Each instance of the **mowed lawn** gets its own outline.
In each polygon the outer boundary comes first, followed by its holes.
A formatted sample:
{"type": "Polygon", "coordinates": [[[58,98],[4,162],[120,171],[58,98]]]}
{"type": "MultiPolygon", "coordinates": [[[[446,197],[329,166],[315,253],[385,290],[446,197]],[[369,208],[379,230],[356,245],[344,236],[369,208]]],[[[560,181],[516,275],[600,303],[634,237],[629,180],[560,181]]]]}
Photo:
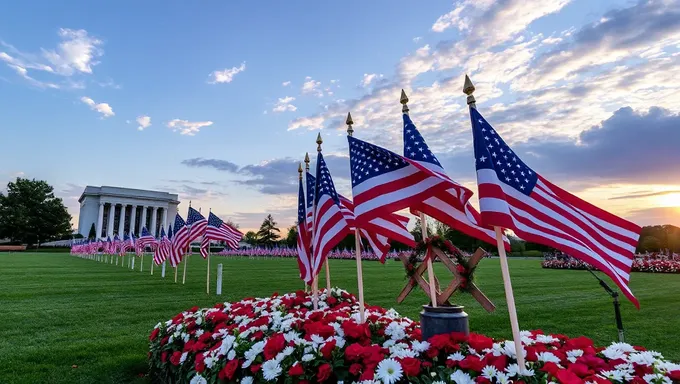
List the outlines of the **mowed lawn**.
{"type": "MultiPolygon", "coordinates": [[[[145,258],[143,273],[118,266],[73,257],[66,254],[25,254],[0,254],[0,383],[145,383],[146,361],[148,335],[153,326],[192,306],[210,306],[219,301],[231,301],[250,296],[266,296],[302,288],[293,259],[254,259],[213,257],[211,295],[205,293],[206,263],[196,254],[188,262],[187,284],[174,283],[172,270],[168,269],[166,279],[161,279],[159,267],[149,276],[150,256],[145,258]],[[223,296],[214,295],[215,267],[223,262],[224,274],[223,296]]],[[[609,344],[616,336],[612,302],[593,277],[582,271],[543,270],[539,260],[510,260],[510,266],[521,329],[536,329],[573,336],[586,335],[601,344],[609,344]]],[[[624,299],[622,303],[623,320],[628,342],[656,350],[673,360],[680,360],[680,349],[677,344],[680,333],[680,275],[634,273],[631,286],[641,303],[640,312],[624,299]]],[[[478,285],[497,306],[496,313],[488,314],[468,296],[456,295],[454,301],[466,306],[472,330],[496,337],[510,337],[510,329],[498,259],[485,259],[476,272],[478,285]]],[[[363,263],[367,303],[394,308],[407,317],[418,318],[421,307],[427,300],[422,291],[414,291],[403,304],[397,305],[395,299],[405,283],[402,263],[391,261],[384,265],[373,262],[363,263]]],[[[354,261],[331,260],[332,283],[355,293],[357,285],[354,261]]],[[[441,265],[436,265],[439,278],[446,276],[441,265]]]]}

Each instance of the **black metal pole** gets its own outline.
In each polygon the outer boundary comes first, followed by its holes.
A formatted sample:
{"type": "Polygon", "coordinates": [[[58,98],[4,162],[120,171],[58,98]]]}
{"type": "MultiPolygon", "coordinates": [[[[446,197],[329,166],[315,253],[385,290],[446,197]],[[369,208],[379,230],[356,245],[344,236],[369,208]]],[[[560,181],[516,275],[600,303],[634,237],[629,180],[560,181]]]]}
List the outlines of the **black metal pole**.
{"type": "Polygon", "coordinates": [[[618,338],[619,342],[624,342],[624,330],[622,322],[622,318],[620,310],[619,294],[608,286],[605,281],[600,278],[589,268],[586,269],[597,279],[599,283],[603,288],[613,299],[613,303],[615,312],[615,316],[616,324],[618,332],[618,338]]]}

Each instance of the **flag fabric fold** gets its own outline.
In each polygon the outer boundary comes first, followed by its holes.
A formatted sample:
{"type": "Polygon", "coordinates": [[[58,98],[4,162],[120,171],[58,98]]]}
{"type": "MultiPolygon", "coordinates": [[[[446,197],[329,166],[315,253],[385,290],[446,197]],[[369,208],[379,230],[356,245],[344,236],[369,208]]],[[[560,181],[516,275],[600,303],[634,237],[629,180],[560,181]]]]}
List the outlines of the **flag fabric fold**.
{"type": "Polygon", "coordinates": [[[175,217],[173,230],[171,236],[172,240],[171,244],[170,263],[172,267],[176,267],[181,261],[189,244],[188,239],[189,231],[183,218],[182,218],[178,212],[175,217]]]}
{"type": "Polygon", "coordinates": [[[297,257],[298,267],[300,271],[300,277],[307,285],[311,284],[313,278],[311,268],[312,264],[311,245],[311,236],[307,222],[305,195],[301,178],[299,181],[298,205],[297,228],[297,257]]]}
{"type": "Polygon", "coordinates": [[[596,267],[611,278],[619,287],[627,298],[639,308],[639,303],[628,286],[635,251],[641,231],[639,226],[603,210],[554,185],[525,164],[475,108],[469,108],[473,133],[475,161],[480,201],[481,220],[485,224],[511,229],[522,239],[553,247],[596,267]]]}
{"type": "Polygon", "coordinates": [[[210,241],[223,241],[232,249],[237,249],[240,241],[244,235],[241,232],[226,223],[210,211],[209,215],[201,244],[200,251],[203,258],[207,258],[210,241]]]}

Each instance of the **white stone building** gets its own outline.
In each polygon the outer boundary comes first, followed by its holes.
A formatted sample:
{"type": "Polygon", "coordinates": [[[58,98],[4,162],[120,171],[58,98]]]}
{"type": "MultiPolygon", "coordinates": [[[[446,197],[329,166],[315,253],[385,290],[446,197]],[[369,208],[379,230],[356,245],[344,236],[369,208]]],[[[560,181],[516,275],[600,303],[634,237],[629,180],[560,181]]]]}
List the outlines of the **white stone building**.
{"type": "Polygon", "coordinates": [[[132,230],[138,236],[144,226],[155,236],[160,230],[161,226],[167,229],[169,223],[173,222],[179,204],[178,195],[164,192],[143,190],[106,186],[97,187],[93,186],[87,186],[79,199],[80,209],[78,232],[87,238],[93,222],[99,238],[104,238],[118,234],[121,238],[132,230]]]}

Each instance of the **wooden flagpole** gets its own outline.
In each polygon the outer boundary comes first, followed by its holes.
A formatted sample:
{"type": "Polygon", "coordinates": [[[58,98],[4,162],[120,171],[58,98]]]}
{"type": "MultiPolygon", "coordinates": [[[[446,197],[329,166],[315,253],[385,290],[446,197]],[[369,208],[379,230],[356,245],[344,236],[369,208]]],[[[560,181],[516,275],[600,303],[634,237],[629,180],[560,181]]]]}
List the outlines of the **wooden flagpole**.
{"type": "Polygon", "coordinates": [[[146,252],[142,252],[140,263],[140,272],[144,271],[143,270],[143,264],[144,256],[146,252]]]}
{"type": "Polygon", "coordinates": [[[152,255],[150,265],[150,275],[153,275],[154,273],[154,258],[152,255]]]}
{"type": "MultiPolygon", "coordinates": [[[[358,290],[359,302],[360,322],[363,323],[365,322],[365,305],[364,298],[363,275],[361,255],[361,236],[360,231],[357,225],[355,225],[355,257],[357,265],[357,274],[358,290]]],[[[348,136],[352,136],[354,131],[352,127],[353,121],[350,113],[348,113],[346,120],[348,136]]]]}
{"type": "Polygon", "coordinates": [[[207,266],[206,287],[206,293],[209,294],[210,288],[209,290],[210,284],[210,261],[211,255],[210,244],[210,240],[208,243],[208,247],[207,266]]]}
{"type": "Polygon", "coordinates": [[[174,282],[177,283],[178,275],[178,269],[176,265],[174,268],[175,271],[174,276],[174,282]]]}
{"type": "MultiPolygon", "coordinates": [[[[312,287],[312,295],[313,309],[316,310],[318,309],[318,274],[313,276],[312,287]]],[[[313,211],[312,230],[309,237],[313,240],[314,220],[316,216],[316,211],[315,209],[316,205],[314,201],[313,207],[313,211]]],[[[304,160],[306,164],[306,171],[309,171],[310,167],[309,166],[310,160],[307,152],[304,160]]],[[[313,258],[310,262],[310,273],[314,273],[314,261],[313,258]]],[[[320,132],[317,139],[317,142],[321,140],[320,132]]],[[[313,248],[311,243],[310,245],[310,249],[312,252],[313,257],[313,248]]],[[[318,151],[320,151],[320,143],[318,146],[318,151]]]]}
{"type": "MultiPolygon", "coordinates": [[[[499,226],[494,226],[500,261],[505,293],[507,302],[517,360],[520,371],[525,373],[526,369],[524,356],[524,352],[521,341],[521,337],[514,297],[509,270],[508,263],[502,236],[502,230],[499,226]]],[[[469,107],[476,109],[476,101],[473,95],[475,88],[468,76],[466,74],[463,91],[467,96],[467,103],[469,107]]]]}
{"type": "MultiPolygon", "coordinates": [[[[426,252],[426,261],[429,284],[430,296],[433,309],[437,307],[437,301],[436,292],[435,279],[432,261],[433,256],[426,252]]],[[[425,215],[421,211],[420,215],[421,227],[421,232],[424,243],[426,241],[428,236],[427,231],[427,223],[425,215]]],[[[409,109],[407,105],[409,100],[403,89],[402,90],[400,100],[401,105],[402,103],[402,111],[405,115],[409,113],[409,109]]]]}
{"type": "MultiPolygon", "coordinates": [[[[185,259],[183,271],[183,277],[182,284],[185,284],[186,279],[186,275],[187,265],[189,256],[187,253],[185,256],[185,259]]],[[[189,247],[191,246],[190,244],[189,247]]]]}
{"type": "MultiPolygon", "coordinates": [[[[331,285],[330,272],[328,256],[326,259],[325,265],[326,283],[327,291],[327,295],[330,295],[331,285]]],[[[321,150],[321,145],[323,141],[319,132],[316,142],[317,144],[317,152],[321,154],[322,148],[321,150]]]]}

